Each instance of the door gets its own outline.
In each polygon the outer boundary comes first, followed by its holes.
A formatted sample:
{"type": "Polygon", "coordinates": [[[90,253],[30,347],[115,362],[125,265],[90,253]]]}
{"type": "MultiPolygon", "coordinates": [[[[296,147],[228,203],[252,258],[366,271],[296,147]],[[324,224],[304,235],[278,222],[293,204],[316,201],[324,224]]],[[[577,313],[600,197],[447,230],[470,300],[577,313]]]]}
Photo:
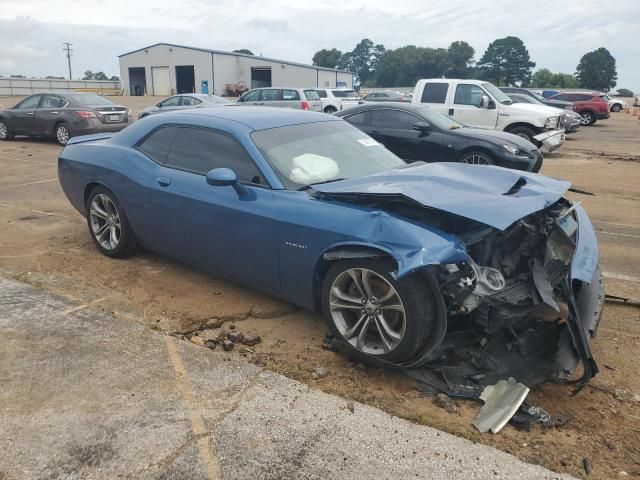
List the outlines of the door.
{"type": "Polygon", "coordinates": [[[170,77],[169,67],[151,67],[153,95],[158,96],[166,96],[171,94],[170,77]]]}
{"type": "Polygon", "coordinates": [[[11,110],[11,122],[9,126],[14,133],[29,135],[34,134],[35,128],[35,111],[38,106],[41,97],[40,93],[26,98],[11,110]]]}
{"type": "Polygon", "coordinates": [[[260,98],[258,104],[259,105],[269,106],[274,107],[284,107],[285,105],[282,99],[282,90],[278,89],[264,89],[260,91],[260,98]]]}
{"type": "Polygon", "coordinates": [[[281,104],[283,107],[294,108],[301,108],[301,100],[300,95],[297,90],[289,89],[282,89],[282,99],[281,104]]]}
{"type": "Polygon", "coordinates": [[[238,101],[238,105],[258,105],[260,101],[260,90],[252,90],[241,97],[238,101]]]}
{"type": "Polygon", "coordinates": [[[449,110],[449,116],[462,123],[473,127],[494,129],[496,127],[498,115],[498,106],[494,103],[494,109],[488,109],[481,105],[482,96],[487,96],[491,101],[492,97],[479,85],[459,83],[456,87],[453,104],[449,110]]]}
{"type": "Polygon", "coordinates": [[[152,189],[152,217],[157,219],[155,230],[161,250],[171,256],[183,259],[209,271],[223,273],[248,283],[279,290],[278,260],[273,219],[273,197],[260,172],[247,152],[232,136],[216,130],[187,126],[178,128],[165,164],[160,167],[152,189]],[[232,168],[247,191],[241,197],[232,186],[212,186],[207,184],[205,175],[209,170],[221,167],[232,168]]]}
{"type": "Polygon", "coordinates": [[[48,94],[43,94],[38,107],[35,111],[35,125],[34,130],[37,135],[49,135],[53,134],[56,123],[64,118],[64,113],[63,109],[67,104],[68,102],[58,95],[48,94]]]}
{"type": "Polygon", "coordinates": [[[257,88],[272,87],[272,76],[271,67],[251,67],[251,89],[257,88]]]}
{"type": "Polygon", "coordinates": [[[179,94],[195,93],[195,82],[194,65],[185,65],[181,66],[175,66],[176,78],[176,93],[179,94]]]}

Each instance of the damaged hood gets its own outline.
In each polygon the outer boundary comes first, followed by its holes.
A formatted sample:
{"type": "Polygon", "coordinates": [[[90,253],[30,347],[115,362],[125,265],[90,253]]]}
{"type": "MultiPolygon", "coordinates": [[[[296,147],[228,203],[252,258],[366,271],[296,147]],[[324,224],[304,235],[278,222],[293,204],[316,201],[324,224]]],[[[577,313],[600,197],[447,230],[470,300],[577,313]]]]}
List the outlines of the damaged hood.
{"type": "Polygon", "coordinates": [[[423,206],[443,211],[476,221],[498,229],[504,230],[518,220],[535,212],[545,209],[560,199],[570,187],[570,182],[561,181],[535,174],[491,166],[479,166],[455,163],[427,163],[420,162],[403,167],[367,176],[328,183],[312,185],[314,189],[325,197],[330,196],[338,200],[342,197],[357,195],[368,196],[402,196],[423,206]]]}

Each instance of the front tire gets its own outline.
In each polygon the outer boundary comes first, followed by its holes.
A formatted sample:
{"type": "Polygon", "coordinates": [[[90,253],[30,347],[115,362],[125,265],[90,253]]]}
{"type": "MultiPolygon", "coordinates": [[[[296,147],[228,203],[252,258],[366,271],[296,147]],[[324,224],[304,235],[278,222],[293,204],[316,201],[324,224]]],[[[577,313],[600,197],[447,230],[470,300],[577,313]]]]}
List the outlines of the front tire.
{"type": "Polygon", "coordinates": [[[619,104],[615,104],[611,107],[611,111],[614,112],[620,112],[622,110],[622,106],[619,104]]]}
{"type": "Polygon", "coordinates": [[[477,165],[495,165],[495,162],[492,157],[488,153],[481,151],[470,151],[466,152],[460,157],[459,162],[462,163],[477,165]]]}
{"type": "Polygon", "coordinates": [[[60,145],[65,146],[72,135],[71,130],[68,124],[63,122],[56,125],[55,130],[55,136],[57,141],[60,145]]]}
{"type": "Polygon", "coordinates": [[[536,145],[536,141],[533,137],[535,136],[535,132],[531,128],[524,126],[517,126],[508,130],[508,132],[519,136],[523,138],[536,145]]]}
{"type": "Polygon", "coordinates": [[[136,239],[125,214],[124,210],[113,193],[102,186],[98,186],[91,191],[88,198],[86,207],[87,213],[87,221],[91,237],[102,254],[114,258],[120,258],[128,256],[135,252],[137,245],[136,239]]]}
{"type": "Polygon", "coordinates": [[[597,118],[596,116],[593,112],[589,111],[586,111],[581,114],[581,125],[588,126],[592,125],[597,122],[597,118]]]}
{"type": "Polygon", "coordinates": [[[14,137],[13,133],[10,130],[8,126],[5,121],[6,120],[0,120],[0,140],[6,141],[8,140],[12,140],[14,137]]]}
{"type": "Polygon", "coordinates": [[[435,308],[434,296],[427,283],[418,273],[397,280],[389,274],[392,269],[389,261],[378,259],[356,259],[336,262],[329,269],[324,279],[322,289],[322,309],[333,335],[354,356],[360,360],[375,364],[378,359],[394,363],[399,363],[407,361],[414,357],[425,344],[434,324],[435,308]]]}

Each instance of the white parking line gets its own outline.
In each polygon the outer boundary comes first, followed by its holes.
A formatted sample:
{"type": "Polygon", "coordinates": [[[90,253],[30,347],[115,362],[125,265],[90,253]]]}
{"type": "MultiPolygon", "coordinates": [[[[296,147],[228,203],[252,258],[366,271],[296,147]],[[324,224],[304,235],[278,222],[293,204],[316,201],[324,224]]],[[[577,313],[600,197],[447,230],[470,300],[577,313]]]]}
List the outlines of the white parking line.
{"type": "Polygon", "coordinates": [[[596,233],[601,233],[609,235],[622,236],[627,237],[640,238],[640,235],[626,234],[622,233],[618,233],[601,230],[596,230],[596,233]]]}
{"type": "Polygon", "coordinates": [[[29,212],[41,214],[49,216],[54,216],[64,218],[68,218],[68,216],[50,212],[42,211],[14,205],[4,203],[0,203],[0,208],[6,208],[8,209],[13,208],[29,212]]]}
{"type": "Polygon", "coordinates": [[[55,163],[48,162],[35,160],[32,159],[20,158],[0,153],[0,160],[7,159],[5,160],[18,161],[32,163],[34,163],[44,165],[50,165],[55,166],[55,163]]]}
{"type": "Polygon", "coordinates": [[[58,181],[58,177],[51,179],[32,182],[16,185],[10,185],[3,187],[6,188],[17,188],[25,186],[33,185],[38,184],[51,182],[56,181],[58,181]]]}
{"type": "Polygon", "coordinates": [[[612,225],[627,227],[636,228],[634,229],[639,229],[640,227],[639,225],[628,224],[622,223],[611,222],[595,220],[592,220],[593,223],[605,224],[612,225]]]}

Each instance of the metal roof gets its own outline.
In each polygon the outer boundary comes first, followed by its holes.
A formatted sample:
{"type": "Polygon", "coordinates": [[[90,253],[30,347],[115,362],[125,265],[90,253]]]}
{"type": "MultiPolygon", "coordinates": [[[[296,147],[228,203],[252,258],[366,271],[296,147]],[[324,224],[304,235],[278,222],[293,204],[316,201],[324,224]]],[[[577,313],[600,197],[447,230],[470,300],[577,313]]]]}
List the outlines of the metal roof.
{"type": "Polygon", "coordinates": [[[299,63],[266,57],[226,51],[210,49],[160,42],[146,47],[141,48],[119,55],[118,58],[159,46],[165,46],[181,48],[206,52],[211,53],[243,57],[275,62],[290,65],[313,69],[343,73],[353,75],[353,73],[348,71],[336,69],[299,63]]]}

